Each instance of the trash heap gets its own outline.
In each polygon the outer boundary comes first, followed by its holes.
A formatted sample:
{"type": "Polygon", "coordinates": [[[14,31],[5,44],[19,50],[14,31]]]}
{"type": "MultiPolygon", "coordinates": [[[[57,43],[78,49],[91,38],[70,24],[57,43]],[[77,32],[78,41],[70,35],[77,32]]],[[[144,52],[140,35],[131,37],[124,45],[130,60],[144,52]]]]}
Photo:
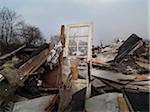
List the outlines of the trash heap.
{"type": "Polygon", "coordinates": [[[124,41],[122,45],[118,48],[116,53],[117,53],[113,60],[109,60],[108,62],[104,62],[99,64],[93,64],[92,75],[92,82],[91,82],[94,89],[93,95],[97,97],[94,101],[94,97],[87,101],[87,108],[90,112],[94,108],[89,105],[93,104],[94,102],[102,105],[100,106],[95,107],[97,110],[101,108],[104,110],[106,108],[105,112],[106,111],[110,111],[112,109],[113,112],[118,111],[118,108],[123,110],[121,111],[149,111],[149,100],[148,102],[149,96],[150,83],[149,68],[149,49],[150,45],[148,40],[144,40],[133,33],[126,41],[124,41]],[[114,108],[113,104],[116,104],[117,106],[114,110],[114,108]],[[108,98],[108,101],[104,101],[106,103],[102,103],[102,102],[103,100],[107,100],[108,98]],[[114,96],[118,98],[114,100],[111,100],[115,97],[114,96]],[[124,108],[120,106],[124,104],[124,108]],[[109,106],[107,102],[111,103],[109,106]],[[119,103],[114,103],[117,101],[119,103]],[[97,99],[101,99],[101,101],[99,100],[97,99]]]}
{"type": "Polygon", "coordinates": [[[60,40],[62,40],[55,45],[54,46],[53,42],[36,47],[34,46],[22,45],[17,49],[5,55],[0,57],[0,112],[20,112],[24,111],[33,112],[54,112],[58,111],[71,112],[83,111],[90,112],[114,112],[121,111],[119,112],[140,111],[149,111],[149,91],[150,87],[149,64],[149,51],[150,43],[148,40],[144,40],[133,33],[127,40],[111,46],[101,50],[101,54],[98,54],[91,67],[89,61],[85,67],[88,67],[88,78],[83,77],[83,74],[77,75],[78,71],[77,66],[72,66],[70,70],[67,65],[66,67],[63,55],[64,40],[64,27],[62,27],[61,32],[60,40]],[[87,98],[87,90],[91,94],[87,98]],[[65,70],[70,72],[62,74],[65,70]]]}

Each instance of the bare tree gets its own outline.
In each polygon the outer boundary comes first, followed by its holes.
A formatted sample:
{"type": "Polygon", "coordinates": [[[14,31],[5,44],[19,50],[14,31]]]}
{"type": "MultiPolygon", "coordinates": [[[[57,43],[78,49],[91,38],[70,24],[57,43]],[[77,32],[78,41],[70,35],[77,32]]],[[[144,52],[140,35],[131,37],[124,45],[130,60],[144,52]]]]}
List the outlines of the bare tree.
{"type": "Polygon", "coordinates": [[[19,28],[20,27],[19,24],[21,20],[17,14],[15,13],[17,12],[12,11],[7,8],[2,8],[0,12],[0,33],[1,39],[7,46],[11,41],[15,40],[13,38],[17,35],[17,31],[19,28]]]}
{"type": "Polygon", "coordinates": [[[20,17],[16,12],[4,7],[5,8],[0,9],[0,52],[2,53],[7,51],[8,52],[13,49],[13,48],[9,46],[14,46],[19,45],[25,43],[29,43],[38,45],[44,43],[45,41],[39,28],[31,25],[27,25],[22,21],[20,17]]]}
{"type": "Polygon", "coordinates": [[[31,25],[25,25],[22,30],[22,35],[25,41],[25,43],[30,44],[28,43],[36,45],[43,44],[45,41],[41,32],[39,28],[31,25]]]}
{"type": "Polygon", "coordinates": [[[19,40],[17,37],[16,39],[17,35],[16,37],[19,28],[21,27],[19,23],[21,22],[21,20],[18,15],[17,15],[15,11],[12,11],[7,8],[3,7],[5,8],[0,9],[0,50],[4,49],[5,48],[11,44],[15,42],[18,42],[19,40]]]}

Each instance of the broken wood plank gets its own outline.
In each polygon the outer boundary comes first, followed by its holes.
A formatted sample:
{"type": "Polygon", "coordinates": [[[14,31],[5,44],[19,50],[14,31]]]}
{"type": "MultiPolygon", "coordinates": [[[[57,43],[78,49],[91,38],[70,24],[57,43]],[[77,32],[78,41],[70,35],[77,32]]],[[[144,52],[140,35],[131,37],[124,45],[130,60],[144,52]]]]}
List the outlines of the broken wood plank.
{"type": "Polygon", "coordinates": [[[50,48],[47,48],[45,49],[37,55],[28,60],[28,61],[21,66],[20,66],[18,71],[20,76],[20,80],[25,80],[29,75],[30,74],[31,74],[37,70],[46,60],[48,56],[49,50],[50,50],[54,47],[53,44],[50,44],[50,48]]]}
{"type": "Polygon", "coordinates": [[[4,55],[0,57],[0,60],[2,60],[14,54],[22,49],[26,47],[26,45],[22,45],[22,46],[11,52],[4,55]]]}
{"type": "MultiPolygon", "coordinates": [[[[21,66],[27,62],[27,61],[31,59],[35,56],[36,56],[43,51],[43,50],[48,49],[49,45],[49,44],[44,43],[43,45],[39,46],[37,50],[35,51],[30,55],[28,55],[30,56],[24,59],[20,62],[15,65],[16,68],[20,68],[20,66],[21,66]]],[[[53,45],[51,42],[50,45],[53,45]]]]}
{"type": "Polygon", "coordinates": [[[145,80],[150,80],[150,76],[146,75],[132,74],[130,75],[126,75],[126,77],[117,79],[120,81],[145,81],[143,80],[147,81],[145,80]]]}
{"type": "Polygon", "coordinates": [[[147,86],[150,86],[150,81],[135,81],[133,82],[128,83],[132,85],[147,86]]]}
{"type": "Polygon", "coordinates": [[[144,63],[139,61],[136,61],[137,64],[142,67],[149,71],[149,64],[148,63],[144,63]]]}
{"type": "Polygon", "coordinates": [[[98,86],[98,88],[105,87],[106,87],[106,84],[105,84],[100,80],[96,78],[92,81],[91,80],[92,85],[97,88],[98,86]]]}
{"type": "Polygon", "coordinates": [[[124,75],[121,73],[114,72],[110,71],[102,70],[92,69],[91,72],[93,77],[97,77],[96,78],[109,80],[117,83],[123,84],[127,84],[128,82],[129,81],[124,82],[126,81],[123,82],[122,80],[122,82],[118,79],[127,79],[129,78],[125,75],[124,75]]]}
{"type": "Polygon", "coordinates": [[[126,96],[126,92],[123,88],[121,91],[122,91],[124,98],[127,104],[130,111],[130,112],[134,112],[133,108],[129,100],[127,94],[126,96]]]}
{"type": "Polygon", "coordinates": [[[127,104],[125,100],[122,96],[118,96],[118,101],[120,112],[129,112],[129,109],[127,104]]]}
{"type": "Polygon", "coordinates": [[[59,94],[57,94],[52,98],[54,99],[50,99],[50,103],[49,103],[48,107],[45,108],[45,111],[47,112],[51,112],[54,108],[55,105],[58,104],[59,100],[59,94]]]}
{"type": "MultiPolygon", "coordinates": [[[[69,87],[70,83],[69,83],[71,79],[69,74],[69,76],[68,76],[66,81],[64,83],[63,80],[63,76],[64,72],[63,74],[64,63],[63,50],[62,50],[59,56],[59,57],[58,61],[59,59],[60,72],[60,76],[58,80],[59,86],[60,84],[59,91],[59,95],[60,99],[58,109],[58,111],[63,112],[65,109],[69,104],[71,102],[72,96],[70,89],[66,88],[69,87]]],[[[63,49],[65,46],[65,26],[63,25],[62,24],[61,29],[60,38],[63,49]]]]}
{"type": "Polygon", "coordinates": [[[130,89],[135,90],[139,92],[149,92],[149,87],[144,86],[132,85],[127,85],[123,88],[128,89],[130,89]]]}
{"type": "Polygon", "coordinates": [[[47,58],[47,55],[49,50],[47,49],[45,49],[45,50],[41,52],[41,53],[27,61],[26,63],[19,68],[19,73],[21,77],[22,80],[26,75],[31,74],[36,70],[37,70],[37,68],[43,64],[47,58]]]}
{"type": "Polygon", "coordinates": [[[150,62],[146,59],[139,57],[140,58],[136,57],[136,60],[140,62],[147,63],[148,63],[150,62]]]}
{"type": "Polygon", "coordinates": [[[123,87],[124,88],[125,85],[123,85],[110,81],[103,79],[101,79],[101,81],[109,86],[114,88],[115,89],[120,91],[123,87]]]}
{"type": "Polygon", "coordinates": [[[146,92],[149,91],[149,85],[148,87],[146,86],[135,85],[131,84],[133,85],[129,84],[122,84],[118,83],[108,80],[104,79],[100,79],[102,82],[111,87],[112,87],[117,90],[120,91],[124,88],[129,89],[135,90],[138,91],[142,91],[146,92]]]}

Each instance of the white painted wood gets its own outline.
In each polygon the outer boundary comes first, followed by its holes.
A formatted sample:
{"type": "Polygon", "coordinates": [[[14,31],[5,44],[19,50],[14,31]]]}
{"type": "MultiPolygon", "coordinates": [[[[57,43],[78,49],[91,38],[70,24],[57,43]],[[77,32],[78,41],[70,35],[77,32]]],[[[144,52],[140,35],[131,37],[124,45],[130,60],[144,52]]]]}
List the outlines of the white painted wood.
{"type": "MultiPolygon", "coordinates": [[[[76,44],[77,48],[76,46],[77,50],[77,54],[79,51],[79,39],[87,38],[87,47],[83,47],[86,48],[87,52],[87,56],[86,54],[87,59],[85,64],[89,62],[90,62],[90,61],[92,57],[92,49],[93,33],[93,24],[91,21],[90,23],[86,23],[72,24],[66,25],[66,33],[65,31],[66,35],[65,42],[64,57],[65,57],[75,60],[77,59],[77,57],[71,58],[74,56],[70,56],[69,53],[69,46],[70,48],[69,42],[69,38],[73,38],[74,37],[75,38],[76,36],[77,40],[77,46],[76,44]],[[83,35],[79,34],[75,35],[72,36],[70,33],[71,29],[75,29],[74,28],[76,29],[85,28],[85,31],[87,27],[88,31],[89,32],[85,32],[88,33],[83,35]]],[[[88,67],[84,67],[87,68],[85,71],[86,73],[86,83],[87,81],[86,86],[87,86],[86,93],[86,98],[89,98],[91,94],[91,84],[88,79],[88,71],[88,67]]],[[[79,32],[77,32],[77,31],[73,33],[75,34],[79,32]]],[[[71,47],[73,46],[72,44],[71,47]]],[[[82,46],[81,44],[80,47],[82,46]]],[[[85,46],[84,44],[83,46],[85,46]]]]}
{"type": "Polygon", "coordinates": [[[93,40],[92,35],[93,37],[93,23],[91,23],[93,22],[89,23],[88,28],[88,37],[89,35],[88,40],[88,56],[87,61],[90,61],[92,57],[92,44],[93,40]]]}
{"type": "MultiPolygon", "coordinates": [[[[87,61],[91,60],[92,53],[92,49],[93,35],[93,23],[91,22],[89,23],[84,23],[76,24],[72,24],[66,25],[65,36],[66,34],[65,39],[65,44],[64,53],[64,57],[68,57],[70,55],[68,54],[69,50],[68,47],[69,49],[69,43],[70,33],[69,35],[71,28],[79,28],[83,27],[81,28],[85,27],[88,28],[88,34],[83,36],[87,36],[88,43],[88,47],[87,52],[88,50],[87,57],[87,61]]],[[[80,35],[78,35],[78,38],[80,38],[80,35]]],[[[81,39],[83,37],[81,34],[81,39]]],[[[78,42],[77,45],[78,47],[78,42]]],[[[72,36],[71,38],[73,38],[72,36]]]]}

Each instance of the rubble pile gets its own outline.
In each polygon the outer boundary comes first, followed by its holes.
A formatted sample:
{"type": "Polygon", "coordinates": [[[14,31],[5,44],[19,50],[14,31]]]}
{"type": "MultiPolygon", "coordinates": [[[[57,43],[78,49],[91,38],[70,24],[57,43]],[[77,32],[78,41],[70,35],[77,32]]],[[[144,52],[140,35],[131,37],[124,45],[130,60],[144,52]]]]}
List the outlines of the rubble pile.
{"type": "MultiPolygon", "coordinates": [[[[96,57],[94,53],[94,59],[87,62],[85,61],[88,56],[79,55],[80,58],[74,59],[77,57],[73,56],[74,62],[73,64],[66,64],[69,59],[71,58],[63,57],[65,42],[64,25],[61,29],[60,41],[56,45],[52,42],[48,44],[44,44],[40,46],[22,45],[17,49],[11,52],[0,57],[0,112],[20,112],[24,111],[39,112],[53,112],[51,111],[70,112],[82,111],[91,112],[107,112],[111,111],[114,112],[118,111],[122,112],[137,111],[149,111],[149,91],[150,87],[149,82],[150,82],[149,71],[149,49],[150,45],[148,41],[146,41],[139,37],[133,34],[125,41],[118,41],[114,44],[97,51],[96,57]]],[[[82,25],[85,27],[85,24],[82,25]]]]}
{"type": "MultiPolygon", "coordinates": [[[[94,94],[101,96],[101,94],[108,94],[116,92],[122,94],[124,99],[128,106],[129,107],[123,107],[131,111],[149,111],[149,100],[148,102],[149,96],[149,91],[150,87],[149,82],[150,84],[149,69],[149,51],[148,53],[149,46],[143,40],[134,34],[132,34],[118,49],[118,51],[116,57],[115,56],[113,60],[103,63],[99,64],[93,64],[94,69],[92,71],[92,84],[95,89],[95,93],[94,94]]],[[[113,111],[117,111],[115,108],[113,111]]],[[[118,107],[119,109],[119,106],[117,103],[118,107]]]]}
{"type": "MultiPolygon", "coordinates": [[[[111,60],[107,60],[107,63],[102,63],[98,65],[99,64],[93,64],[93,67],[97,67],[101,69],[106,69],[118,72],[122,72],[124,74],[136,74],[134,73],[140,74],[144,74],[149,73],[149,67],[148,69],[149,63],[149,45],[145,44],[147,43],[143,41],[142,38],[140,38],[134,34],[132,34],[117,50],[116,48],[117,52],[114,52],[118,55],[114,56],[114,59],[111,60]]],[[[109,52],[108,56],[109,55],[113,56],[112,55],[110,52],[111,51],[107,51],[109,52]]],[[[103,54],[104,53],[100,54],[103,55],[103,54]]]]}
{"type": "Polygon", "coordinates": [[[68,91],[70,87],[70,79],[71,81],[70,75],[66,76],[61,75],[63,70],[62,71],[63,65],[62,67],[63,59],[63,52],[62,50],[64,46],[64,26],[62,26],[61,30],[60,41],[54,45],[54,41],[48,44],[46,43],[40,46],[24,45],[13,51],[0,57],[0,108],[0,112],[20,112],[25,111],[40,112],[47,111],[45,112],[60,110],[64,110],[66,106],[67,106],[71,99],[71,95],[70,90],[68,91]]]}
{"type": "Polygon", "coordinates": [[[46,43],[42,45],[37,47],[29,45],[23,45],[17,49],[11,52],[0,57],[0,65],[1,63],[0,70],[0,111],[11,111],[16,112],[16,107],[17,109],[19,105],[17,102],[29,100],[29,101],[35,98],[41,98],[42,101],[45,96],[49,96],[50,97],[50,101],[54,96],[58,94],[59,87],[60,81],[59,75],[60,71],[59,59],[62,47],[60,44],[56,45],[54,45],[52,41],[51,43],[47,44],[46,43]]]}

